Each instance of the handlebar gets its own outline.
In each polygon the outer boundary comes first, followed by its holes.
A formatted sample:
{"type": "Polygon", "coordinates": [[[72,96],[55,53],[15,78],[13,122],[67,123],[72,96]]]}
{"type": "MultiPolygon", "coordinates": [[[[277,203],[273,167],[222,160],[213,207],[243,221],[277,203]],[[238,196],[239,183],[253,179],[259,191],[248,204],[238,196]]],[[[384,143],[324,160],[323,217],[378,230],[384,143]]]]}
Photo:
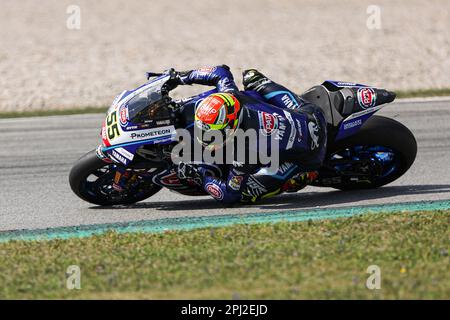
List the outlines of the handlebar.
{"type": "Polygon", "coordinates": [[[163,72],[146,72],[146,76],[148,81],[151,77],[158,77],[164,75],[170,75],[171,79],[176,79],[178,78],[180,73],[174,70],[176,69],[173,68],[169,68],[171,69],[166,70],[163,72]]]}
{"type": "Polygon", "coordinates": [[[151,77],[157,77],[163,75],[163,73],[147,72],[146,73],[146,77],[148,81],[151,77]]]}

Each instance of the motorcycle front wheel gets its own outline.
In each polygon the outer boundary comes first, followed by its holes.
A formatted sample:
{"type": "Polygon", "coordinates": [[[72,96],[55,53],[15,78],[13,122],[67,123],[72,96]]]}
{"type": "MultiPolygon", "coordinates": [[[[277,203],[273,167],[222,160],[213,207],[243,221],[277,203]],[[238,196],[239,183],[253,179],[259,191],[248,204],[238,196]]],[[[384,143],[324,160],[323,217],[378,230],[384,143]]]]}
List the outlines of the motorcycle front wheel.
{"type": "Polygon", "coordinates": [[[117,171],[117,164],[107,163],[98,158],[95,149],[81,157],[73,166],[69,175],[69,181],[72,191],[80,198],[90,203],[103,206],[122,205],[132,204],[141,201],[150,197],[159,191],[162,187],[154,184],[151,180],[151,175],[144,171],[136,171],[132,169],[128,169],[133,176],[132,182],[123,190],[117,191],[113,186],[114,177],[117,171]]]}

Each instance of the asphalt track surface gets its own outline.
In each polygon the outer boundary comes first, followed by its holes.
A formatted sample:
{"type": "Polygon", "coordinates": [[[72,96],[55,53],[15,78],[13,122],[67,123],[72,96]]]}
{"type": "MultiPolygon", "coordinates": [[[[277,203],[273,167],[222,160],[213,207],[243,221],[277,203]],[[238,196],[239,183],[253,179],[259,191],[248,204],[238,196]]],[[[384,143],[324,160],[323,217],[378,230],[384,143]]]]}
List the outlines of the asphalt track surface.
{"type": "Polygon", "coordinates": [[[254,205],[224,209],[211,198],[182,196],[167,190],[162,190],[152,197],[135,205],[110,208],[96,207],[79,199],[71,192],[68,182],[68,174],[74,161],[88,151],[96,147],[100,143],[99,132],[104,115],[100,114],[4,119],[0,121],[0,231],[25,229],[29,230],[48,228],[161,219],[187,217],[197,217],[229,214],[244,215],[249,213],[276,212],[291,210],[299,211],[312,208],[331,209],[370,205],[425,201],[450,200],[450,98],[445,99],[403,100],[385,107],[378,114],[396,119],[412,130],[418,142],[418,154],[415,162],[409,171],[402,177],[389,185],[379,189],[347,192],[326,188],[309,187],[295,194],[282,195],[254,205]]]}

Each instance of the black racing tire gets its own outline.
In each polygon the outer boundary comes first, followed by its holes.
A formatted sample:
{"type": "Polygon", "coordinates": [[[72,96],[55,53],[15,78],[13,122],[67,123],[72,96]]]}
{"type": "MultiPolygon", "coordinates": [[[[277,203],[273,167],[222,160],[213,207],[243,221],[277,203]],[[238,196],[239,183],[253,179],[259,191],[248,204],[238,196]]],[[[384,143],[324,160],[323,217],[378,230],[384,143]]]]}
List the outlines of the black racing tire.
{"type": "Polygon", "coordinates": [[[411,166],[416,158],[417,150],[417,143],[415,138],[411,131],[405,126],[397,121],[383,116],[374,116],[367,120],[358,132],[354,135],[334,143],[327,152],[327,157],[339,151],[349,147],[358,145],[369,146],[373,145],[378,146],[383,146],[392,149],[399,158],[400,165],[393,173],[376,181],[369,184],[353,183],[338,184],[329,186],[337,189],[344,190],[369,189],[377,188],[390,183],[402,176],[411,166]]]}
{"type": "Polygon", "coordinates": [[[93,204],[104,206],[132,204],[141,201],[150,197],[159,191],[162,187],[154,185],[143,193],[136,195],[129,195],[128,197],[113,201],[104,197],[100,194],[96,194],[88,191],[85,187],[87,178],[95,171],[110,165],[100,159],[99,159],[96,153],[96,150],[93,150],[81,157],[73,166],[69,175],[69,181],[72,191],[80,198],[93,204]]]}

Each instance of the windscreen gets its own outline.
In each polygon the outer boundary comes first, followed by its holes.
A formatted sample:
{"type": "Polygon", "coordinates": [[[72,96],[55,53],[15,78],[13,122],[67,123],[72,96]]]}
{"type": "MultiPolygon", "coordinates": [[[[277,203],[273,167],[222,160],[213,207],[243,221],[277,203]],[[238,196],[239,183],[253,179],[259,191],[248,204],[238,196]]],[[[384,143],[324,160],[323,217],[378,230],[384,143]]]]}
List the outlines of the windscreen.
{"type": "Polygon", "coordinates": [[[151,89],[143,91],[134,97],[127,103],[129,119],[133,124],[139,124],[157,120],[162,120],[170,118],[170,109],[169,111],[167,100],[162,96],[160,92],[156,92],[151,89]]]}

